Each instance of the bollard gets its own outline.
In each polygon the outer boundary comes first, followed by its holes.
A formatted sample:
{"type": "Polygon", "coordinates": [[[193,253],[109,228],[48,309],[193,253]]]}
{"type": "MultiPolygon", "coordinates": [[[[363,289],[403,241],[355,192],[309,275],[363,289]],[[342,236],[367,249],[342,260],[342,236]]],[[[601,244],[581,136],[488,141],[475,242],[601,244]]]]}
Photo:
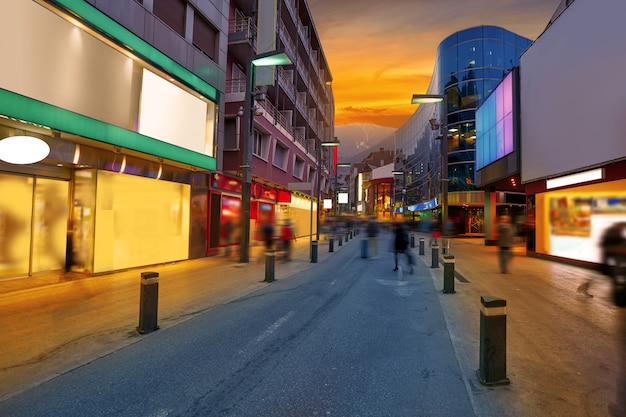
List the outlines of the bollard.
{"type": "Polygon", "coordinates": [[[343,238],[341,234],[339,234],[337,235],[338,239],[339,246],[342,246],[343,238]]]}
{"type": "Polygon", "coordinates": [[[346,232],[345,235],[345,242],[347,243],[349,240],[349,232],[346,232]]]}
{"type": "Polygon", "coordinates": [[[334,239],[332,236],[329,240],[329,252],[334,252],[334,239]]]}
{"type": "Polygon", "coordinates": [[[431,268],[438,268],[439,266],[438,262],[439,252],[439,247],[437,243],[436,243],[432,245],[432,263],[431,268]]]}
{"type": "Polygon", "coordinates": [[[312,241],[311,254],[311,263],[317,263],[318,255],[318,241],[312,241]]]}
{"type": "Polygon", "coordinates": [[[481,296],[480,329],[480,366],[478,374],[481,384],[486,385],[505,385],[511,383],[506,376],[506,300],[500,298],[489,296],[481,296]]]}
{"type": "Polygon", "coordinates": [[[410,239],[410,246],[411,248],[415,248],[415,238],[414,234],[411,234],[410,239]]]}
{"type": "Polygon", "coordinates": [[[265,253],[265,282],[273,282],[275,278],[275,250],[269,248],[265,253]]]}
{"type": "Polygon", "coordinates": [[[425,251],[424,247],[425,245],[424,238],[420,238],[419,241],[419,255],[425,255],[425,251]]]}
{"type": "Polygon", "coordinates": [[[364,237],[361,241],[361,258],[368,258],[368,240],[365,238],[364,237]]]}
{"type": "Polygon", "coordinates": [[[454,256],[450,255],[444,255],[444,282],[443,293],[448,294],[455,293],[454,272],[455,266],[455,260],[454,256]]]}
{"type": "Polygon", "coordinates": [[[158,329],[157,319],[158,315],[158,288],[159,274],[156,272],[142,272],[141,277],[140,308],[139,315],[139,324],[136,330],[141,334],[148,333],[158,329]]]}

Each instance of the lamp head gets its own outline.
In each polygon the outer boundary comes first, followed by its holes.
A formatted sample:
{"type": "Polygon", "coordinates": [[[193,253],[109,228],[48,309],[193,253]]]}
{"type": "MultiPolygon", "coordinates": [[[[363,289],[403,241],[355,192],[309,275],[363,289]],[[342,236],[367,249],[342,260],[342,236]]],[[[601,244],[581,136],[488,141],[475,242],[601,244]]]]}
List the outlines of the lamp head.
{"type": "Polygon", "coordinates": [[[438,103],[443,101],[445,96],[441,95],[427,94],[414,94],[412,97],[411,104],[423,104],[438,103]]]}

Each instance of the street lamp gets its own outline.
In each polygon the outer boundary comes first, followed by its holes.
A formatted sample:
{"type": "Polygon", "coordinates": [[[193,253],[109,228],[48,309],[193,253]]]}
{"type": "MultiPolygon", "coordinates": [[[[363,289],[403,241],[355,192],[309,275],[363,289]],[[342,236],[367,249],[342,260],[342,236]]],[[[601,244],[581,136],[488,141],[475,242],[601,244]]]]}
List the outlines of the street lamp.
{"type": "MultiPolygon", "coordinates": [[[[421,94],[413,94],[411,102],[413,104],[421,104],[442,103],[442,114],[440,126],[442,136],[441,143],[441,159],[442,157],[441,168],[442,194],[442,232],[445,233],[448,221],[448,139],[447,141],[448,131],[447,127],[448,123],[447,116],[447,95],[421,94]]],[[[434,126],[432,122],[430,122],[432,127],[434,126]]]]}
{"type": "Polygon", "coordinates": [[[326,141],[328,142],[321,141],[320,146],[318,152],[318,164],[317,187],[317,208],[316,231],[316,241],[319,241],[320,230],[319,225],[320,227],[320,207],[321,189],[320,191],[321,185],[321,165],[322,151],[322,147],[335,147],[340,146],[340,141],[326,141]]]}
{"type": "Polygon", "coordinates": [[[333,189],[334,196],[333,194],[334,205],[335,204],[333,208],[334,210],[335,215],[340,212],[339,207],[338,196],[338,192],[337,188],[338,184],[338,168],[343,167],[350,167],[353,165],[350,163],[336,163],[335,166],[334,191],[333,189]]]}
{"type": "MultiPolygon", "coordinates": [[[[404,218],[405,214],[405,209],[406,203],[405,205],[406,195],[406,174],[404,170],[393,170],[391,174],[395,176],[398,175],[402,175],[402,218],[404,218]]],[[[395,180],[394,183],[394,199],[396,194],[395,189],[395,180]]]]}
{"type": "Polygon", "coordinates": [[[245,263],[249,262],[250,226],[250,209],[252,170],[252,139],[254,132],[254,113],[253,103],[254,99],[253,94],[256,87],[256,67],[263,66],[268,66],[287,65],[292,64],[291,60],[286,54],[283,48],[271,51],[252,56],[248,62],[248,82],[246,87],[244,108],[245,126],[242,143],[242,163],[241,167],[242,173],[241,233],[240,242],[240,262],[245,263]]]}

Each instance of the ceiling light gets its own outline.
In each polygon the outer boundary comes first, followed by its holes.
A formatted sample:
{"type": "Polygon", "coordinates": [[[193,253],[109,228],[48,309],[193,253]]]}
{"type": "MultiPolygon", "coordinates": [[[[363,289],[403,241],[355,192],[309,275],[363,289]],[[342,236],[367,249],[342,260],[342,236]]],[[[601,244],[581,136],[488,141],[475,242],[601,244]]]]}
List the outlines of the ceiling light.
{"type": "Polygon", "coordinates": [[[13,164],[32,164],[40,161],[46,158],[50,152],[50,146],[44,141],[38,138],[30,136],[11,136],[0,141],[0,160],[13,164]]]}

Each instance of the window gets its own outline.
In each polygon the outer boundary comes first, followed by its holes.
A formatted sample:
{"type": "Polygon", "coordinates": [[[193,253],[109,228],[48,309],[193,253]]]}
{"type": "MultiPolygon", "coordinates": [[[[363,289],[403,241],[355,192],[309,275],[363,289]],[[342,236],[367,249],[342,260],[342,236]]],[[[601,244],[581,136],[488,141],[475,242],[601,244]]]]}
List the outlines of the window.
{"type": "Polygon", "coordinates": [[[184,37],[185,35],[185,26],[186,4],[185,0],[154,0],[153,9],[154,16],[155,15],[180,35],[184,37]]]}
{"type": "Polygon", "coordinates": [[[289,150],[277,141],[276,143],[274,153],[274,157],[273,162],[274,166],[283,169],[281,170],[286,170],[289,150]]]}
{"type": "Polygon", "coordinates": [[[253,154],[265,160],[267,160],[269,148],[269,144],[270,136],[268,135],[264,135],[258,132],[259,131],[255,131],[252,140],[252,150],[253,154]]]}
{"type": "Polygon", "coordinates": [[[238,150],[238,142],[239,136],[237,130],[237,118],[229,118],[225,120],[224,133],[224,150],[238,150]]]}
{"type": "Polygon", "coordinates": [[[294,163],[293,176],[299,179],[303,179],[305,164],[304,160],[296,156],[294,163]]]}
{"type": "Polygon", "coordinates": [[[193,35],[193,44],[213,60],[216,61],[216,48],[218,35],[218,31],[196,10],[194,14],[193,35]]]}

